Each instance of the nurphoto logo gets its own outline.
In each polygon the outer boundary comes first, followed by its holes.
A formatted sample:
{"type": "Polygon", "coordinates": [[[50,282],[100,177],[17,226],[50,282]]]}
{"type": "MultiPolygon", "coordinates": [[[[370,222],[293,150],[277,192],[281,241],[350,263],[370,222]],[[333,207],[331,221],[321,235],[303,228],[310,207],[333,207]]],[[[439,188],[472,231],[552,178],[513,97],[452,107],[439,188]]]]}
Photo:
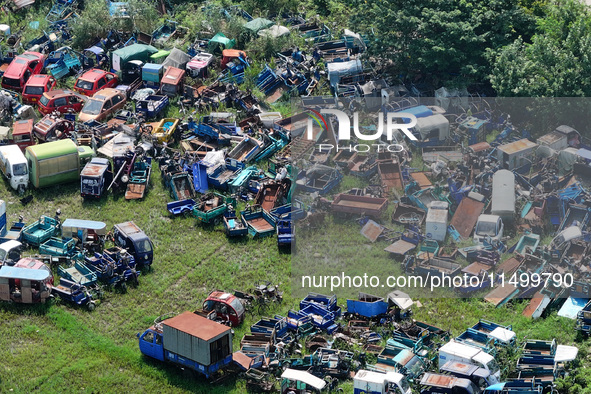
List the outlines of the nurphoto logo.
{"type": "Polygon", "coordinates": [[[337,152],[341,150],[346,150],[358,152],[369,152],[373,146],[379,151],[400,152],[405,148],[397,142],[398,141],[394,132],[398,131],[408,138],[413,141],[417,141],[411,130],[417,123],[417,119],[414,114],[402,112],[389,112],[384,115],[382,112],[378,113],[378,124],[375,133],[371,134],[361,133],[359,125],[359,112],[353,112],[352,128],[350,118],[345,112],[335,109],[322,109],[318,111],[308,108],[310,115],[307,126],[307,138],[312,140],[314,137],[313,127],[315,122],[322,128],[328,130],[328,123],[323,115],[334,115],[338,124],[338,129],[336,135],[338,142],[345,141],[350,141],[352,137],[351,130],[356,138],[361,141],[373,141],[377,142],[384,141],[383,136],[387,142],[396,142],[391,144],[378,143],[374,144],[337,145],[329,144],[318,144],[319,151],[329,151],[336,149],[337,152]],[[401,123],[395,122],[395,119],[405,119],[407,122],[401,123]],[[386,125],[384,125],[384,119],[386,119],[386,125]]]}

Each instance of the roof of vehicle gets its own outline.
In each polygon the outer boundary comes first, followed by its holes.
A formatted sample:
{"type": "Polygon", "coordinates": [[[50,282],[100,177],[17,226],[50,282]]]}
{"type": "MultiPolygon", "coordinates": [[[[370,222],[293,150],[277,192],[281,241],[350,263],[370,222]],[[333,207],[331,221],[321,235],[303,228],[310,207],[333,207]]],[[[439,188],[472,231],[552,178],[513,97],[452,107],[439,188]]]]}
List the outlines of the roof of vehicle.
{"type": "Polygon", "coordinates": [[[0,277],[21,279],[35,281],[44,281],[50,277],[51,273],[46,270],[31,269],[25,268],[16,267],[2,266],[0,269],[0,277]]]}
{"type": "Polygon", "coordinates": [[[106,75],[109,72],[99,69],[92,69],[86,72],[81,76],[78,78],[87,81],[94,82],[106,75]]]}
{"type": "Polygon", "coordinates": [[[19,160],[17,159],[22,159],[22,162],[26,162],[26,161],[22,152],[19,146],[15,144],[11,144],[13,145],[6,145],[0,146],[0,152],[3,152],[4,157],[10,157],[14,160],[16,160],[12,163],[16,165],[19,160]]]}
{"type": "Polygon", "coordinates": [[[385,381],[396,383],[401,381],[405,376],[401,374],[396,372],[390,372],[384,373],[372,371],[364,370],[359,370],[355,376],[353,380],[359,381],[375,383],[381,384],[385,381]]]}
{"type": "Polygon", "coordinates": [[[326,386],[327,382],[305,371],[302,371],[288,368],[284,370],[281,376],[283,379],[287,379],[293,381],[297,381],[305,383],[308,386],[310,386],[318,390],[322,390],[326,386]]]}
{"type": "Polygon", "coordinates": [[[143,232],[133,221],[127,221],[129,222],[120,223],[115,225],[116,228],[121,232],[127,235],[143,232]]]}
{"type": "Polygon", "coordinates": [[[5,69],[4,77],[13,78],[20,78],[20,77],[26,68],[26,65],[32,61],[41,59],[45,56],[37,52],[26,52],[20,55],[19,55],[11,62],[6,70],[5,69]],[[17,59],[25,60],[26,64],[19,63],[17,59]]]}
{"type": "Polygon", "coordinates": [[[46,83],[51,77],[50,75],[44,74],[36,74],[32,76],[31,76],[26,83],[27,86],[44,86],[46,83]]]}
{"type": "Polygon", "coordinates": [[[18,241],[14,240],[10,240],[0,244],[0,249],[7,251],[11,249],[16,247],[20,247],[22,244],[18,241]]]}
{"type": "Polygon", "coordinates": [[[26,152],[35,157],[39,160],[46,158],[55,157],[58,155],[64,155],[78,152],[76,144],[70,139],[64,139],[56,141],[30,146],[26,148],[26,152]]]}
{"type": "Polygon", "coordinates": [[[231,331],[231,328],[201,316],[189,311],[188,311],[162,322],[162,325],[167,326],[201,339],[205,341],[208,341],[220,335],[231,331]]]}
{"type": "Polygon", "coordinates": [[[219,301],[230,304],[236,297],[233,294],[221,291],[212,291],[207,298],[207,300],[215,300],[219,301]]]}
{"type": "Polygon", "coordinates": [[[44,93],[44,94],[47,98],[52,99],[58,97],[74,95],[78,97],[82,98],[86,97],[67,89],[59,89],[57,90],[52,90],[44,93]]]}
{"type": "Polygon", "coordinates": [[[92,97],[93,99],[102,100],[106,100],[118,94],[122,94],[123,93],[119,90],[112,88],[107,88],[97,91],[92,97]]]}

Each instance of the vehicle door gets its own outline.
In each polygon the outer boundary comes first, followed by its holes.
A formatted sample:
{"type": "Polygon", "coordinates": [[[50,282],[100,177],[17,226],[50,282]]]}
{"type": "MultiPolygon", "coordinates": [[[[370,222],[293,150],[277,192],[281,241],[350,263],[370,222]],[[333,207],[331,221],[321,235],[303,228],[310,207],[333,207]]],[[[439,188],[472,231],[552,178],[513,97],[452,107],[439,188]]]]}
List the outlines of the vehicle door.
{"type": "Polygon", "coordinates": [[[62,113],[66,112],[67,110],[68,102],[66,98],[67,97],[59,97],[55,99],[54,98],[53,103],[52,110],[56,110],[62,113]]]}
{"type": "Polygon", "coordinates": [[[150,331],[146,331],[140,338],[142,353],[155,358],[157,353],[156,350],[155,340],[158,335],[154,335],[154,332],[150,331]]]}
{"type": "Polygon", "coordinates": [[[54,88],[56,84],[56,81],[54,77],[50,77],[50,78],[45,87],[45,92],[47,92],[54,88]]]}
{"type": "Polygon", "coordinates": [[[105,77],[106,85],[108,87],[115,87],[117,82],[115,75],[111,74],[107,74],[105,77]]]}

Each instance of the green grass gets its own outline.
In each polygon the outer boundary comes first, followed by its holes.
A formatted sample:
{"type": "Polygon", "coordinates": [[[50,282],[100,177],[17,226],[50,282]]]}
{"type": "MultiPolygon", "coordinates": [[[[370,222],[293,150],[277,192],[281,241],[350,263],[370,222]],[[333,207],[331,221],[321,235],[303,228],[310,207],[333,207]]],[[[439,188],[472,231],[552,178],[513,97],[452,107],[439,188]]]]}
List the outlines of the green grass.
{"type": "MultiPolygon", "coordinates": [[[[8,190],[6,180],[0,181],[0,194],[8,203],[9,221],[14,221],[20,213],[29,224],[43,214],[53,216],[57,208],[61,209],[63,217],[105,221],[109,225],[132,219],[151,237],[155,246],[154,270],[140,276],[140,285],[126,294],[110,292],[93,313],[58,302],[38,307],[0,303],[0,357],[5,360],[0,367],[2,391],[12,389],[16,392],[30,392],[36,389],[46,392],[63,390],[105,392],[116,386],[118,391],[145,392],[244,392],[244,382],[231,380],[225,385],[213,388],[176,368],[143,358],[139,352],[135,334],[148,328],[156,317],[166,313],[197,309],[207,294],[214,289],[246,289],[265,279],[278,283],[289,293],[289,255],[278,251],[274,237],[260,240],[229,241],[220,227],[201,226],[192,217],[170,218],[165,205],[170,199],[160,180],[160,172],[156,169],[153,174],[150,190],[143,201],[127,201],[121,196],[109,196],[97,202],[84,202],[79,195],[79,185],[73,184],[32,192],[35,200],[23,208],[15,194],[8,190]]],[[[234,347],[238,350],[241,337],[258,317],[248,315],[246,323],[236,329],[234,347]]],[[[283,307],[268,313],[281,312],[292,304],[288,293],[283,307]]],[[[24,254],[33,254],[36,250],[29,250],[24,254]]]]}

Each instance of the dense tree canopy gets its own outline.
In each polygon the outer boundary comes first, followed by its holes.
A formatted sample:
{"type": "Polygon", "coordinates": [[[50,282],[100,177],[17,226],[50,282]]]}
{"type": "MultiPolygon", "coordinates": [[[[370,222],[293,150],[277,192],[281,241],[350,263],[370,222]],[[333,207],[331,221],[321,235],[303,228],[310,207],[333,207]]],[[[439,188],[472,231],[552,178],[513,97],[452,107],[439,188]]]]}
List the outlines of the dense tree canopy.
{"type": "Polygon", "coordinates": [[[533,36],[531,44],[519,39],[496,53],[492,52],[490,57],[494,65],[490,79],[499,96],[591,96],[591,15],[587,6],[575,0],[568,0],[557,4],[548,5],[547,14],[538,21],[538,32],[533,36]]]}
{"type": "Polygon", "coordinates": [[[485,80],[490,71],[490,62],[486,55],[487,50],[496,50],[511,43],[520,36],[529,37],[532,33],[535,26],[533,15],[520,6],[518,0],[477,0],[473,1],[425,0],[391,1],[379,0],[354,0],[353,7],[365,12],[354,14],[353,21],[358,30],[374,32],[371,48],[372,55],[393,60],[396,68],[405,74],[411,76],[418,73],[430,73],[445,81],[455,80],[464,84],[485,80]]]}

